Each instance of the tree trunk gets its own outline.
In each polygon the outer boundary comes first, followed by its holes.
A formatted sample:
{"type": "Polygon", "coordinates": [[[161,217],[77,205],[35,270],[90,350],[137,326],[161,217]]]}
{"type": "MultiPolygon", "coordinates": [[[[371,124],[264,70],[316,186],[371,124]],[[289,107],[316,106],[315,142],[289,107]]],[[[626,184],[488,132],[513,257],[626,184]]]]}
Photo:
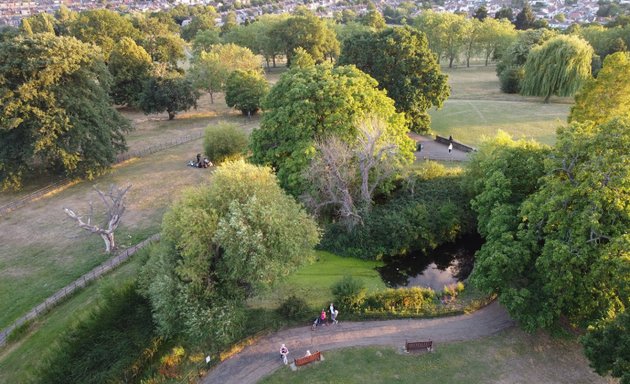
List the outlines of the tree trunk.
{"type": "Polygon", "coordinates": [[[176,112],[168,111],[167,110],[168,114],[168,119],[169,121],[174,119],[176,114],[174,113],[176,112]]]}
{"type": "Polygon", "coordinates": [[[273,68],[276,68],[276,57],[274,54],[272,57],[273,68]]]}
{"type": "Polygon", "coordinates": [[[215,103],[214,102],[213,97],[213,92],[211,91],[209,91],[209,93],[211,100],[211,104],[215,103]]]}
{"type": "Polygon", "coordinates": [[[468,69],[470,66],[470,57],[467,57],[466,64],[468,69]]]}
{"type": "Polygon", "coordinates": [[[99,234],[102,238],[104,240],[106,249],[106,253],[111,253],[115,248],[115,244],[114,233],[101,232],[99,234]]]}
{"type": "Polygon", "coordinates": [[[551,91],[545,98],[543,102],[546,104],[548,104],[551,96],[551,91]]]}
{"type": "Polygon", "coordinates": [[[452,68],[453,60],[454,62],[454,57],[451,56],[449,59],[449,68],[452,68]]]}

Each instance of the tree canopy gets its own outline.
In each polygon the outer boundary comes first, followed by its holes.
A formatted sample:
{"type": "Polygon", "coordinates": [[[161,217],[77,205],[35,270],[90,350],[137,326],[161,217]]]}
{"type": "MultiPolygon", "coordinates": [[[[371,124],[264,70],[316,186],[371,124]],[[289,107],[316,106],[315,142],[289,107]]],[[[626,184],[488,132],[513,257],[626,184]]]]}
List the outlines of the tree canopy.
{"type": "Polygon", "coordinates": [[[630,117],[630,75],[630,53],[626,52],[619,52],[606,57],[603,67],[598,74],[597,78],[588,80],[583,87],[575,97],[575,103],[572,107],[568,120],[582,122],[589,120],[599,124],[604,122],[614,117],[621,116],[630,117]]]}
{"type": "Polygon", "coordinates": [[[262,100],[269,92],[269,86],[266,79],[257,71],[250,71],[236,70],[230,74],[226,82],[226,92],[225,97],[226,103],[229,107],[233,107],[239,110],[245,115],[250,116],[256,114],[260,108],[262,100]]]}
{"type": "Polygon", "coordinates": [[[476,200],[485,204],[486,209],[490,209],[487,221],[480,217],[480,228],[494,228],[495,235],[487,231],[486,242],[477,257],[472,280],[484,290],[498,293],[500,301],[506,306],[511,315],[527,329],[555,326],[561,318],[574,326],[585,327],[606,319],[613,318],[628,307],[627,287],[630,245],[627,230],[630,226],[628,203],[630,199],[630,160],[627,149],[630,144],[630,124],[628,120],[616,119],[600,125],[576,123],[558,130],[558,140],[550,155],[544,161],[544,176],[538,180],[538,186],[530,185],[527,191],[534,191],[520,204],[516,216],[501,207],[506,195],[502,193],[505,177],[489,174],[484,182],[499,193],[477,195],[476,200]]]}
{"type": "Polygon", "coordinates": [[[564,96],[572,96],[578,91],[585,81],[591,77],[591,58],[593,54],[593,48],[584,40],[575,36],[558,36],[546,41],[543,45],[533,48],[528,55],[524,68],[524,78],[521,84],[521,93],[525,95],[545,97],[544,102],[548,102],[551,95],[564,96]]]}
{"type": "Polygon", "coordinates": [[[213,45],[209,52],[201,51],[198,55],[193,58],[193,62],[189,74],[195,87],[207,91],[210,95],[213,103],[213,93],[224,91],[227,80],[231,73],[236,70],[240,70],[258,72],[262,71],[262,59],[247,48],[242,47],[232,43],[213,45]]]}
{"type": "Polygon", "coordinates": [[[319,233],[315,223],[294,200],[280,188],[270,168],[256,166],[239,161],[225,163],[215,171],[210,185],[189,190],[165,215],[162,226],[164,248],[155,250],[143,270],[141,281],[143,291],[151,300],[155,321],[162,336],[184,331],[189,337],[210,337],[218,344],[229,342],[231,336],[239,330],[238,315],[242,300],[263,286],[267,286],[309,260],[311,249],[319,242],[319,233]]]}
{"type": "Polygon", "coordinates": [[[143,83],[149,78],[152,67],[151,57],[142,47],[137,45],[132,39],[126,37],[116,44],[111,54],[108,65],[109,70],[113,77],[112,92],[111,92],[114,103],[123,105],[136,105],[143,88],[143,83]]]}
{"type": "Polygon", "coordinates": [[[378,90],[376,81],[353,66],[343,66],[332,68],[328,65],[317,65],[312,67],[302,68],[292,68],[281,77],[263,102],[264,115],[260,127],[252,133],[253,160],[258,163],[273,166],[277,171],[281,185],[295,195],[299,195],[303,190],[303,173],[315,154],[315,141],[329,136],[334,135],[349,143],[357,138],[356,123],[372,114],[386,123],[385,137],[397,144],[403,154],[409,159],[413,157],[414,143],[408,138],[403,116],[395,112],[394,102],[386,96],[385,92],[378,90]]]}
{"type": "Polygon", "coordinates": [[[37,167],[55,174],[91,177],[112,164],[117,153],[125,149],[124,133],[131,129],[128,121],[112,108],[108,94],[111,77],[100,56],[99,50],[72,37],[57,37],[51,34],[40,34],[31,36],[22,36],[0,42],[0,102],[3,106],[0,113],[0,176],[2,188],[19,187],[23,176],[37,167]]]}
{"type": "Polygon", "coordinates": [[[125,17],[114,11],[103,9],[83,11],[79,13],[74,21],[70,24],[69,29],[71,35],[84,42],[89,43],[93,43],[102,48],[104,56],[107,59],[115,44],[124,37],[129,37],[136,40],[140,37],[139,31],[135,29],[130,19],[125,17]]]}
{"type": "Polygon", "coordinates": [[[388,95],[394,100],[398,111],[405,114],[412,130],[419,132],[427,132],[430,125],[430,117],[426,111],[433,106],[440,108],[450,92],[447,82],[447,76],[442,73],[434,55],[429,49],[425,35],[409,27],[387,29],[379,33],[364,33],[344,42],[343,53],[339,60],[340,64],[354,64],[360,69],[376,79],[380,87],[386,90],[388,95]]]}
{"type": "Polygon", "coordinates": [[[177,113],[197,106],[197,100],[200,96],[189,80],[177,74],[167,74],[166,76],[160,77],[150,77],[144,84],[142,93],[139,98],[138,105],[141,110],[147,114],[167,111],[169,120],[174,119],[177,113]]]}

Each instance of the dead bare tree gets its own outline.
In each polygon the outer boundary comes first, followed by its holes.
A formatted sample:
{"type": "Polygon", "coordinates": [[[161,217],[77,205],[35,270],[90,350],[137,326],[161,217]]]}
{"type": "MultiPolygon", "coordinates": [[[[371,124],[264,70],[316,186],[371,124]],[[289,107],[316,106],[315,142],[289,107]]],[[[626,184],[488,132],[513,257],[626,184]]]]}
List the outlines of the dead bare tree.
{"type": "Polygon", "coordinates": [[[372,205],[375,191],[383,182],[391,177],[399,167],[398,155],[399,151],[396,145],[385,140],[383,136],[384,132],[381,120],[371,119],[361,123],[358,127],[359,134],[355,143],[349,144],[334,136],[316,143],[317,154],[304,175],[313,188],[303,196],[303,200],[317,215],[326,207],[332,207],[336,214],[349,230],[361,223],[364,215],[368,213],[372,205]]]}
{"type": "Polygon", "coordinates": [[[78,225],[89,232],[99,234],[105,242],[106,253],[110,253],[116,248],[115,243],[114,232],[117,228],[126,209],[125,204],[125,195],[131,187],[130,183],[126,188],[118,187],[112,184],[107,194],[94,187],[95,190],[107,208],[104,226],[100,226],[93,223],[94,215],[94,209],[92,201],[89,202],[90,212],[86,217],[78,215],[72,210],[68,208],[64,208],[65,213],[71,218],[77,221],[78,225]]]}

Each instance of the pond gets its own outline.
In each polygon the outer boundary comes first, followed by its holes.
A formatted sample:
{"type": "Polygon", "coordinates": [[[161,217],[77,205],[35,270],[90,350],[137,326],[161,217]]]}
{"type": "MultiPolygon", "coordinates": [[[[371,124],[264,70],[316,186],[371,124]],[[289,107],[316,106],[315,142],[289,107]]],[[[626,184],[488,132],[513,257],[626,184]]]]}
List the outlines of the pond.
{"type": "Polygon", "coordinates": [[[446,243],[427,253],[419,251],[403,255],[388,257],[383,260],[385,265],[377,268],[384,282],[391,287],[410,287],[415,286],[431,288],[436,291],[441,291],[445,285],[453,284],[466,279],[472,271],[474,263],[474,254],[481,246],[483,241],[478,234],[465,236],[452,243],[446,243]]]}

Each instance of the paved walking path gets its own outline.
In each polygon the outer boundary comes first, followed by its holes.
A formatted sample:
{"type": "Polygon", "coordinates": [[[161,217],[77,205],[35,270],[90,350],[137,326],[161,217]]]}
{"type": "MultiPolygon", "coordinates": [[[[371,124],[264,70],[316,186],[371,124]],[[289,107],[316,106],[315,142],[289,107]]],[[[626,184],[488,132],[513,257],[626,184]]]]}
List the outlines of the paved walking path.
{"type": "Polygon", "coordinates": [[[407,339],[416,341],[423,340],[433,340],[439,349],[439,343],[476,339],[494,334],[515,324],[504,309],[495,301],[486,307],[471,314],[443,318],[355,322],[341,322],[336,325],[320,327],[315,331],[311,331],[310,325],[286,330],[261,338],[255,343],[215,367],[201,382],[205,384],[219,383],[224,384],[253,384],[282,366],[279,350],[281,344],[285,343],[290,351],[289,360],[304,356],[307,349],[314,352],[348,347],[378,345],[402,347],[407,339]]]}
{"type": "Polygon", "coordinates": [[[423,148],[420,152],[415,152],[416,159],[451,161],[468,161],[469,159],[470,153],[454,148],[450,154],[448,151],[448,146],[436,141],[431,137],[411,133],[409,136],[417,142],[422,144],[423,148]]]}

